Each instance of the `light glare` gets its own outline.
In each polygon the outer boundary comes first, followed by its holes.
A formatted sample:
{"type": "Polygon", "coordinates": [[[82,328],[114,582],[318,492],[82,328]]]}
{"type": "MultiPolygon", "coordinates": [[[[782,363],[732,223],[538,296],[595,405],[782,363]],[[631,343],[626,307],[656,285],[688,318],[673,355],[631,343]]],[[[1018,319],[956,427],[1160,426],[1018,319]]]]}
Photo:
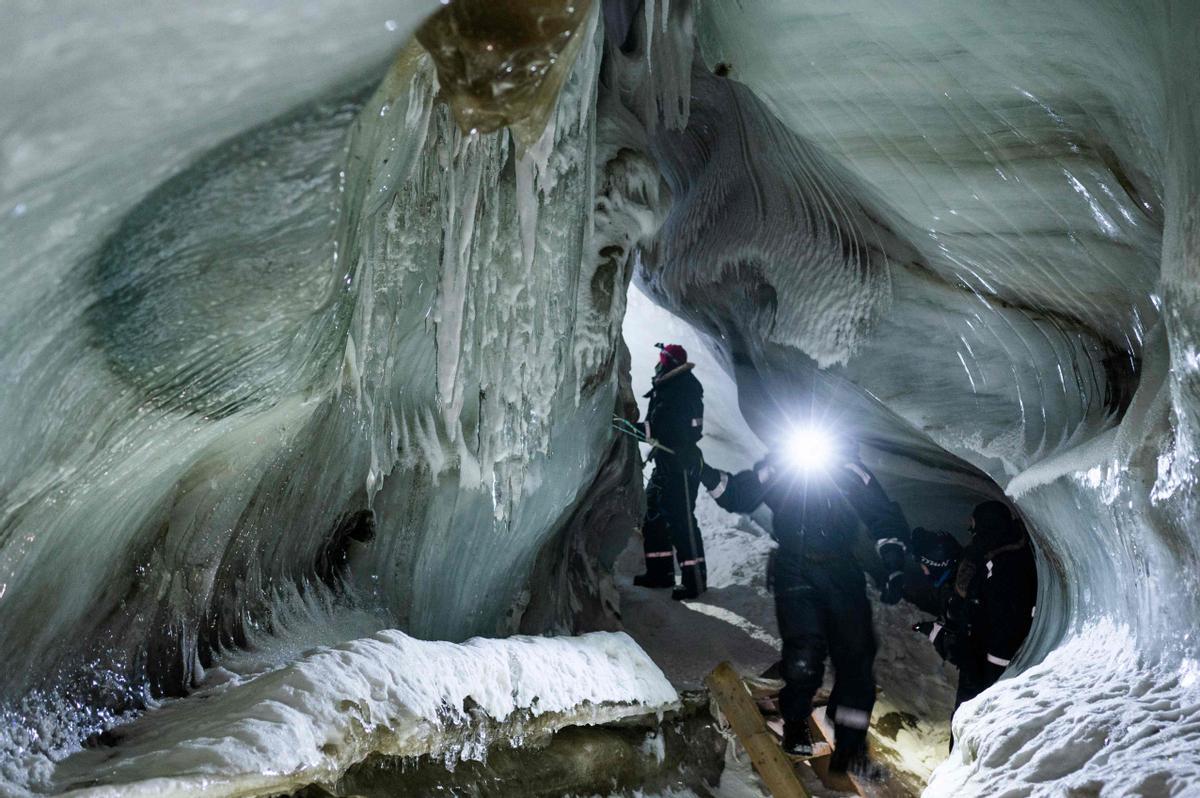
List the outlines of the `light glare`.
{"type": "Polygon", "coordinates": [[[833,457],[835,449],[833,437],[825,430],[815,427],[804,427],[794,431],[788,440],[787,451],[788,460],[795,467],[807,471],[822,469],[828,466],[833,457]]]}

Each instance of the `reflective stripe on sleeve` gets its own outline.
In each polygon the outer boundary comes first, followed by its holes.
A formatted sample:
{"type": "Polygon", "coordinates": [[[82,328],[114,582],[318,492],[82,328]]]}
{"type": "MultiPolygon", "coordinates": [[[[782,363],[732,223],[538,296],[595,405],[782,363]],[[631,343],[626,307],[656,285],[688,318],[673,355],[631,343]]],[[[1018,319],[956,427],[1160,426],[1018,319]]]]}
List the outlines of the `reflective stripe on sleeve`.
{"type": "Polygon", "coordinates": [[[868,729],[870,717],[866,711],[842,706],[836,708],[835,724],[857,729],[868,729]]]}
{"type": "Polygon", "coordinates": [[[1011,660],[998,657],[989,653],[986,658],[989,663],[1002,667],[1010,665],[1011,660]]]}
{"type": "Polygon", "coordinates": [[[720,479],[719,484],[710,490],[710,494],[714,499],[720,497],[725,491],[727,489],[729,478],[728,474],[722,472],[720,479]]]}
{"type": "Polygon", "coordinates": [[[881,552],[883,547],[889,545],[895,545],[900,547],[901,551],[906,552],[907,549],[903,541],[895,537],[880,539],[876,545],[877,553],[881,552]]]}
{"type": "Polygon", "coordinates": [[[943,624],[935,623],[933,626],[928,638],[931,643],[934,643],[937,637],[943,628],[943,624]]]}
{"type": "Polygon", "coordinates": [[[865,486],[870,483],[870,475],[863,469],[854,463],[845,463],[845,467],[857,475],[863,482],[865,486]]]}

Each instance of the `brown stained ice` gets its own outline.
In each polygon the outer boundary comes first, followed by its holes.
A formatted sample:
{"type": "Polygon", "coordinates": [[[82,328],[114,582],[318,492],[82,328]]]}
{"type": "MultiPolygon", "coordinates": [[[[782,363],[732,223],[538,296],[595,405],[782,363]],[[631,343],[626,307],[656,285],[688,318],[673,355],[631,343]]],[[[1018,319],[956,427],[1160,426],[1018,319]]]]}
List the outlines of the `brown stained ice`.
{"type": "Polygon", "coordinates": [[[508,125],[521,147],[531,146],[540,138],[581,45],[592,0],[455,0],[428,19],[415,35],[435,61],[443,99],[450,105],[458,125],[465,131],[491,132],[508,125]]]}

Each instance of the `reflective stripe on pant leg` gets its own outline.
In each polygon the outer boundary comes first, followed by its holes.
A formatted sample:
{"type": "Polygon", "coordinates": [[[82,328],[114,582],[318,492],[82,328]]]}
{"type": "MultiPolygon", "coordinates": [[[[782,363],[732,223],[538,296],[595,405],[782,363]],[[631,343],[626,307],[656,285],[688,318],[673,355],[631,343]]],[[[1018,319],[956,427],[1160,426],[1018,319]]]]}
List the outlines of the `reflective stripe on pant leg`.
{"type": "Polygon", "coordinates": [[[692,559],[682,561],[679,563],[681,567],[694,566],[699,564],[704,563],[704,557],[692,559]]]}
{"type": "Polygon", "coordinates": [[[666,551],[646,552],[644,556],[647,558],[654,558],[673,557],[673,551],[666,551]]]}
{"type": "Polygon", "coordinates": [[[1011,660],[1002,658],[989,653],[986,658],[988,662],[994,665],[1005,667],[1010,664],[1011,660]]]}
{"type": "Polygon", "coordinates": [[[870,716],[866,711],[849,707],[838,706],[834,718],[836,725],[845,726],[850,728],[866,730],[869,726],[870,716]]]}

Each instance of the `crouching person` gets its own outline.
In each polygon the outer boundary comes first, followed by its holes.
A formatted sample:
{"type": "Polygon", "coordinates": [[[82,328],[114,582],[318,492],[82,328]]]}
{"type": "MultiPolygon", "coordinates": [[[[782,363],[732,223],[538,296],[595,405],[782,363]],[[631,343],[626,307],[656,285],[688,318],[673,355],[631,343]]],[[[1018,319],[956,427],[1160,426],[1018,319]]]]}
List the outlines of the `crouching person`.
{"type": "Polygon", "coordinates": [[[798,462],[776,450],[752,469],[732,474],[705,467],[703,481],[719,505],[732,512],[749,513],[764,503],[773,511],[773,534],[780,545],[774,560],[774,591],[778,624],[783,642],[780,707],[784,723],[784,748],[790,755],[811,755],[813,745],[808,723],[814,697],[823,680],[826,657],[831,659],[835,676],[828,712],[837,733],[830,769],[877,779],[882,773],[868,757],[867,732],[875,698],[874,663],[876,644],[863,570],[851,553],[861,520],[878,541],[877,550],[889,574],[882,600],[895,604],[903,594],[903,570],[908,530],[902,511],[888,497],[872,473],[857,458],[857,445],[844,442],[829,447],[827,462],[798,462]]]}

